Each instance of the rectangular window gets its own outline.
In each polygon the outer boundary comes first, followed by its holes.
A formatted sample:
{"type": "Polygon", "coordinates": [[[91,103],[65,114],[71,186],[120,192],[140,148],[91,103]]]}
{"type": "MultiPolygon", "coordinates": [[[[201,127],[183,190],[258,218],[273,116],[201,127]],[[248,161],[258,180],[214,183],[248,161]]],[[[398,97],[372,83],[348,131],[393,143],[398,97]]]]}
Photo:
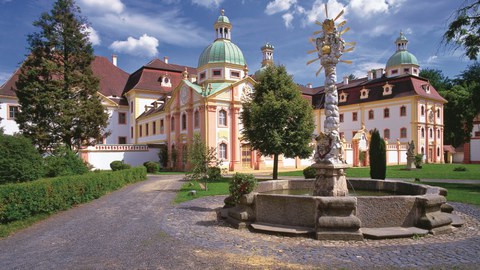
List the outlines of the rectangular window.
{"type": "Polygon", "coordinates": [[[480,131],[477,131],[473,134],[475,134],[475,137],[480,137],[480,131]]]}
{"type": "Polygon", "coordinates": [[[397,74],[398,74],[398,70],[392,70],[391,73],[392,75],[397,74]]]}
{"type": "Polygon", "coordinates": [[[384,118],[389,118],[389,109],[387,108],[385,109],[384,110],[384,118]]]}
{"type": "Polygon", "coordinates": [[[409,73],[409,68],[404,68],[404,72],[407,73],[409,73]]]}
{"type": "Polygon", "coordinates": [[[200,73],[200,80],[201,80],[205,79],[206,75],[206,74],[207,73],[204,72],[200,73]]]}
{"type": "Polygon", "coordinates": [[[403,105],[400,109],[400,116],[406,116],[406,107],[404,106],[403,105]]]}
{"type": "Polygon", "coordinates": [[[8,119],[13,119],[11,120],[15,119],[17,114],[18,114],[19,110],[19,106],[12,105],[8,105],[8,119]]]}
{"type": "Polygon", "coordinates": [[[164,121],[162,118],[160,121],[160,134],[163,134],[164,132],[164,121]]]}
{"type": "Polygon", "coordinates": [[[212,76],[215,77],[219,77],[223,74],[221,72],[223,71],[219,69],[217,70],[213,70],[212,72],[212,76]]]}
{"type": "Polygon", "coordinates": [[[344,114],[343,113],[339,115],[339,119],[340,123],[343,123],[344,121],[344,114]]]}
{"type": "Polygon", "coordinates": [[[133,130],[133,126],[132,128],[131,126],[130,131],[131,138],[133,138],[133,132],[134,134],[133,130]]]}
{"type": "Polygon", "coordinates": [[[156,126],[156,121],[153,121],[152,124],[152,134],[155,135],[156,134],[157,124],[156,126]]]}
{"type": "Polygon", "coordinates": [[[149,123],[145,124],[145,135],[148,136],[149,136],[149,124],[147,124],[149,123]]]}
{"type": "Polygon", "coordinates": [[[139,126],[139,137],[142,137],[143,135],[143,129],[142,131],[143,128],[142,127],[144,126],[140,125],[139,126]]]}
{"type": "Polygon", "coordinates": [[[353,112],[352,115],[352,121],[357,121],[358,119],[358,113],[357,112],[353,112]]]}
{"type": "Polygon", "coordinates": [[[231,71],[231,75],[230,76],[234,78],[239,78],[240,76],[240,72],[238,71],[231,71]]]}
{"type": "Polygon", "coordinates": [[[132,114],[134,109],[133,105],[133,102],[134,101],[130,102],[130,110],[132,114]]]}
{"type": "Polygon", "coordinates": [[[127,144],[127,138],[125,137],[118,137],[118,144],[127,144]]]}
{"type": "Polygon", "coordinates": [[[368,119],[370,120],[374,119],[374,111],[372,110],[371,109],[368,113],[368,119]]]}
{"type": "Polygon", "coordinates": [[[220,110],[219,113],[219,125],[222,126],[226,126],[227,124],[227,112],[224,110],[220,110]]]}
{"type": "Polygon", "coordinates": [[[194,128],[198,128],[199,126],[200,117],[199,115],[199,111],[195,111],[194,116],[194,128]]]}
{"type": "Polygon", "coordinates": [[[119,119],[118,117],[118,123],[124,125],[126,124],[126,113],[124,112],[119,112],[118,115],[119,119]]]}

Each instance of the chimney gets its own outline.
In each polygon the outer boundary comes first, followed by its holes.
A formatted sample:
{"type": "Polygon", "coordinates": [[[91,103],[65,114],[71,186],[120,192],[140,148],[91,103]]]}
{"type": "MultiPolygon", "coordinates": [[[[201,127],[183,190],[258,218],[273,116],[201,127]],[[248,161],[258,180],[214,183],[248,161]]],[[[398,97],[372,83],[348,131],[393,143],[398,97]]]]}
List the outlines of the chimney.
{"type": "Polygon", "coordinates": [[[349,83],[349,76],[344,76],[343,79],[343,83],[344,85],[348,85],[349,83]]]}
{"type": "Polygon", "coordinates": [[[374,75],[374,74],[371,70],[369,71],[368,72],[368,80],[372,80],[374,75]]]}
{"type": "Polygon", "coordinates": [[[166,56],[164,56],[164,60],[163,60],[167,65],[168,63],[168,59],[170,59],[166,56]]]}
{"type": "Polygon", "coordinates": [[[115,55],[112,55],[112,64],[115,66],[117,66],[117,55],[113,54],[115,55]]]}
{"type": "Polygon", "coordinates": [[[383,68],[380,68],[375,70],[376,76],[376,78],[381,78],[383,75],[383,68]]]}
{"type": "Polygon", "coordinates": [[[307,83],[306,87],[308,88],[312,88],[312,86],[313,88],[312,83],[307,83]]]}

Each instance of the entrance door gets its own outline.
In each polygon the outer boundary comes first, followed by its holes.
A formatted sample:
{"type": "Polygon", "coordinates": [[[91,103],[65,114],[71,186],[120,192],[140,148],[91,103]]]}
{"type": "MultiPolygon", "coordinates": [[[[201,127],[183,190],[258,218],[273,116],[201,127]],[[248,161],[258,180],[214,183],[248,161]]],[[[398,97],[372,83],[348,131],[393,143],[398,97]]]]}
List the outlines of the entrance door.
{"type": "Polygon", "coordinates": [[[241,146],[241,157],[242,167],[245,168],[251,168],[251,148],[249,144],[245,144],[241,146]]]}
{"type": "Polygon", "coordinates": [[[428,163],[432,163],[433,161],[433,157],[432,159],[433,155],[433,150],[434,149],[430,148],[429,149],[428,155],[429,153],[428,158],[428,163]]]}

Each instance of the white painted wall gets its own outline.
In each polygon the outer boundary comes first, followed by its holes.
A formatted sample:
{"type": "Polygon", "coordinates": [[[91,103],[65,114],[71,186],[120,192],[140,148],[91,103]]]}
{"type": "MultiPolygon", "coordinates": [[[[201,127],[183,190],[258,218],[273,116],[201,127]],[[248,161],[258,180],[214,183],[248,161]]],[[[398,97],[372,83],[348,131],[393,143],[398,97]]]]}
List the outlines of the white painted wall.
{"type": "Polygon", "coordinates": [[[475,140],[471,140],[470,145],[470,156],[471,154],[470,160],[472,161],[476,161],[476,162],[480,161],[480,140],[478,139],[473,139],[475,140]]]}
{"type": "Polygon", "coordinates": [[[132,166],[136,166],[143,165],[144,162],[149,161],[153,161],[158,162],[159,160],[158,155],[159,149],[151,148],[147,151],[131,151],[125,152],[117,151],[119,152],[109,151],[97,151],[88,153],[88,161],[95,169],[110,170],[110,163],[117,160],[123,160],[127,164],[132,166]]]}
{"type": "Polygon", "coordinates": [[[109,117],[107,130],[112,133],[106,138],[106,144],[119,144],[118,140],[119,136],[127,138],[127,143],[131,143],[129,128],[130,124],[130,117],[128,108],[108,107],[107,110],[109,117]],[[120,111],[126,113],[126,125],[119,125],[119,115],[120,111]]]}
{"type": "Polygon", "coordinates": [[[8,119],[8,109],[9,105],[19,106],[17,105],[19,105],[17,100],[12,98],[13,99],[5,98],[1,98],[0,101],[0,116],[2,119],[0,123],[0,127],[4,127],[4,133],[9,135],[13,135],[15,133],[19,132],[18,124],[17,124],[15,120],[11,119],[8,119]]]}

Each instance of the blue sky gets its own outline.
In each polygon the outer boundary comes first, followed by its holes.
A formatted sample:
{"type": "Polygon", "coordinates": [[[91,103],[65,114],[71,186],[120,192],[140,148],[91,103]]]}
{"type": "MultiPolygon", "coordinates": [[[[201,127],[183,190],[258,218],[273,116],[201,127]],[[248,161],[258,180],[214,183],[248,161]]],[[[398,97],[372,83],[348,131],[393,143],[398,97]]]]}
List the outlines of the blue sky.
{"type": "MultiPolygon", "coordinates": [[[[251,73],[260,68],[261,56],[260,48],[267,41],[275,46],[274,59],[276,63],[285,65],[296,81],[302,84],[311,83],[315,86],[324,85],[323,76],[315,77],[319,62],[306,67],[306,62],[315,57],[306,53],[314,47],[307,41],[319,27],[313,22],[325,20],[324,0],[268,0],[263,1],[249,0],[76,0],[82,11],[92,25],[91,38],[96,54],[110,58],[112,54],[118,55],[118,66],[130,73],[136,70],[153,59],[168,56],[171,63],[196,67],[199,56],[204,48],[214,40],[213,25],[223,7],[233,26],[232,41],[242,49],[251,73]]],[[[447,50],[441,45],[442,37],[455,11],[463,1],[441,0],[328,0],[329,17],[334,17],[343,7],[345,11],[343,18],[351,29],[343,36],[345,40],[358,42],[355,49],[341,58],[354,61],[352,65],[340,64],[337,69],[337,79],[352,73],[359,77],[364,77],[369,69],[384,67],[387,60],[395,51],[394,41],[402,30],[409,40],[408,49],[417,57],[421,68],[434,68],[442,70],[444,74],[452,78],[459,74],[472,62],[462,55],[462,50],[453,51],[447,50]]],[[[27,35],[38,30],[31,25],[42,13],[51,10],[53,1],[39,0],[0,0],[0,85],[17,69],[27,53],[27,35]]]]}

